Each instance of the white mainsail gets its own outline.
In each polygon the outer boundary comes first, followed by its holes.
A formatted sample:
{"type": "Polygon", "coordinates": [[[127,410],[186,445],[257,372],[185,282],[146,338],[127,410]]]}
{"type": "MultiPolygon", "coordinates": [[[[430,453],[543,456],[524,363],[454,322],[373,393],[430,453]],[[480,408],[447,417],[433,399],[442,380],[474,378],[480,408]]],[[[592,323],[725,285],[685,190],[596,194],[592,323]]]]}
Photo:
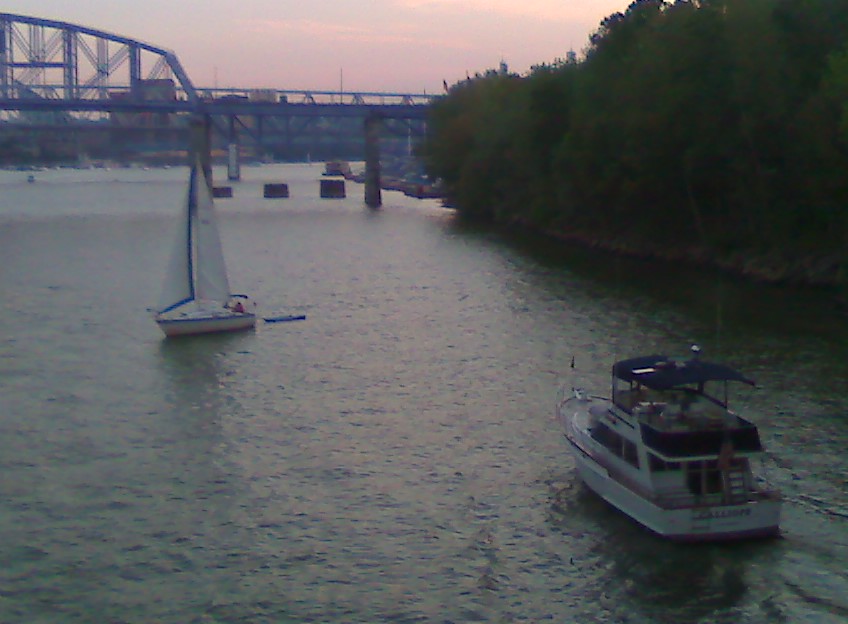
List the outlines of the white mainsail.
{"type": "Polygon", "coordinates": [[[211,186],[203,168],[198,161],[194,169],[199,173],[195,187],[195,229],[196,245],[195,268],[195,299],[218,301],[223,305],[229,300],[230,292],[226,269],[211,190],[211,186]]]}
{"type": "Polygon", "coordinates": [[[210,185],[204,170],[198,159],[192,168],[183,214],[177,228],[177,235],[159,301],[158,312],[162,313],[195,299],[218,301],[223,305],[229,299],[230,293],[223,253],[217,225],[210,185]]]}
{"type": "Polygon", "coordinates": [[[176,235],[157,308],[158,313],[167,311],[183,303],[193,300],[194,296],[192,262],[192,255],[191,198],[195,181],[195,171],[192,169],[188,192],[176,231],[176,235]]]}

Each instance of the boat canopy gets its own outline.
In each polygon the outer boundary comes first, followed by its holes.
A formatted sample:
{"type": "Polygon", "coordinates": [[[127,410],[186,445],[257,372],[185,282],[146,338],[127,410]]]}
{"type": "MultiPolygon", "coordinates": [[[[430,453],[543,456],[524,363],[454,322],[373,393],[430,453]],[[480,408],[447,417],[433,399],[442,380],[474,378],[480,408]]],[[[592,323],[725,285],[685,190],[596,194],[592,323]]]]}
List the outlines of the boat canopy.
{"type": "Polygon", "coordinates": [[[756,383],[739,372],[724,365],[702,361],[696,358],[678,361],[665,355],[648,355],[620,361],[613,365],[613,376],[621,380],[638,383],[654,390],[666,390],[691,384],[701,385],[709,381],[736,381],[752,385],[756,383]]]}

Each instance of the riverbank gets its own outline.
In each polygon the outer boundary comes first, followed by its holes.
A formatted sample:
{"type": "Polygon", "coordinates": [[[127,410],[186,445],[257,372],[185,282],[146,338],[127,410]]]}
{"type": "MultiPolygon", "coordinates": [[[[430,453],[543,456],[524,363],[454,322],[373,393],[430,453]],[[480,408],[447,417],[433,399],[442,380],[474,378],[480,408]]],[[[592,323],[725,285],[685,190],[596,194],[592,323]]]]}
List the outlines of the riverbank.
{"type": "Polygon", "coordinates": [[[683,262],[699,266],[709,266],[757,281],[779,284],[791,284],[836,287],[843,283],[845,271],[837,254],[829,254],[787,257],[777,251],[764,254],[755,254],[751,252],[735,252],[722,256],[703,246],[652,248],[648,245],[641,245],[621,240],[604,240],[591,235],[558,231],[544,232],[558,239],[581,244],[590,247],[628,256],[655,259],[670,262],[683,262]]]}
{"type": "Polygon", "coordinates": [[[729,274],[756,282],[778,285],[806,286],[832,290],[838,301],[848,309],[848,271],[846,254],[830,252],[788,255],[776,250],[758,254],[750,250],[740,250],[723,255],[705,246],[689,245],[685,246],[653,245],[648,241],[636,241],[622,237],[606,237],[594,232],[580,231],[554,227],[544,228],[522,220],[517,220],[501,226],[519,227],[530,233],[542,235],[559,241],[626,257],[654,260],[673,263],[685,263],[691,266],[716,269],[729,274]]]}

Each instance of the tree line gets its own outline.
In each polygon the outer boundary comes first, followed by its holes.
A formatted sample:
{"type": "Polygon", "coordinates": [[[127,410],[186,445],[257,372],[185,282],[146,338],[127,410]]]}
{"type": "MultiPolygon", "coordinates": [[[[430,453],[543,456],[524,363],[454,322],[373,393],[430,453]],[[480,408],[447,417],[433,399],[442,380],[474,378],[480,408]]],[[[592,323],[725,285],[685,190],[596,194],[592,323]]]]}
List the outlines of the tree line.
{"type": "Polygon", "coordinates": [[[698,259],[742,269],[766,278],[845,283],[848,271],[848,0],[636,0],[623,11],[604,18],[578,61],[575,55],[534,67],[526,76],[493,69],[454,85],[432,105],[427,137],[419,151],[429,174],[442,180],[451,201],[463,215],[503,223],[518,224],[624,251],[698,259]]]}

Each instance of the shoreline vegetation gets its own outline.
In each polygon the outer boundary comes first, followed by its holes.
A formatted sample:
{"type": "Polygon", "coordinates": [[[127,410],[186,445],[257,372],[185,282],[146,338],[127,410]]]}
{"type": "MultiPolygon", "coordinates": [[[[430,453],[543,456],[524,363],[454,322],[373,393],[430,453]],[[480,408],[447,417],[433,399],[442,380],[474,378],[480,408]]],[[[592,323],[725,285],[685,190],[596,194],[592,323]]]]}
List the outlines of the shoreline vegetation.
{"type": "Polygon", "coordinates": [[[787,256],[777,250],[767,253],[756,254],[750,251],[741,251],[721,256],[707,247],[689,245],[685,246],[657,248],[649,242],[640,243],[635,241],[600,238],[592,234],[569,231],[544,230],[539,233],[559,240],[624,256],[668,262],[680,262],[699,267],[709,267],[756,281],[775,284],[801,285],[842,289],[846,287],[844,257],[840,252],[787,256]]]}
{"type": "Polygon", "coordinates": [[[714,267],[759,281],[829,287],[845,303],[848,290],[848,0],[635,0],[624,11],[605,18],[583,52],[536,67],[523,77],[509,72],[505,64],[452,85],[432,106],[427,135],[418,152],[430,177],[442,180],[447,200],[463,217],[533,230],[566,241],[621,254],[714,267]]]}

